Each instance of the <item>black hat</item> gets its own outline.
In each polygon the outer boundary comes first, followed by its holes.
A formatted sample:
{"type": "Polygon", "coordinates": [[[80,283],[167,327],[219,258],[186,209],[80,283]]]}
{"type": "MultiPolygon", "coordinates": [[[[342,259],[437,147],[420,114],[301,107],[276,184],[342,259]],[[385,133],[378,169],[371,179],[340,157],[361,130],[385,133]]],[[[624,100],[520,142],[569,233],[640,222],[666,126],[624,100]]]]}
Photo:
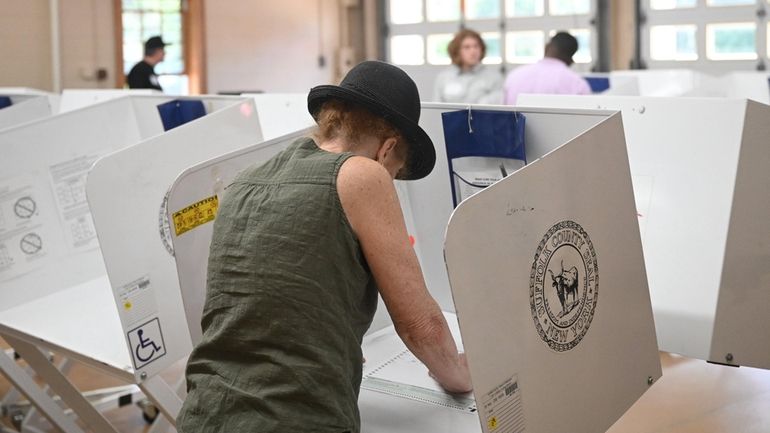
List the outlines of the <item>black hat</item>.
{"type": "Polygon", "coordinates": [[[159,48],[164,48],[165,46],[170,44],[166,43],[162,40],[161,36],[153,36],[148,39],[145,43],[145,51],[146,53],[152,50],[159,48]]]}
{"type": "Polygon", "coordinates": [[[435,164],[436,156],[432,140],[418,124],[421,109],[419,93],[414,81],[403,71],[397,67],[380,61],[365,61],[352,68],[338,86],[330,85],[323,85],[312,88],[308,95],[308,110],[315,120],[323,103],[332,98],[339,99],[356,104],[385,119],[400,131],[409,146],[406,175],[398,178],[402,180],[414,180],[423,178],[431,172],[435,164]]]}

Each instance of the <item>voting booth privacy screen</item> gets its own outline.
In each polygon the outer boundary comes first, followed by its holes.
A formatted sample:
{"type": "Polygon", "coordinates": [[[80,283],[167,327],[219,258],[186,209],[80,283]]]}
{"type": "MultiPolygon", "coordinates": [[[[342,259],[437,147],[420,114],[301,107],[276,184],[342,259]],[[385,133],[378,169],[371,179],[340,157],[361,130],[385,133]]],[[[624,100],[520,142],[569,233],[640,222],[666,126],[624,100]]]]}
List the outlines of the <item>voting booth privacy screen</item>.
{"type": "Polygon", "coordinates": [[[468,358],[481,425],[485,432],[558,432],[593,433],[607,430],[661,374],[657,347],[620,113],[616,114],[552,152],[461,203],[453,214],[447,229],[445,253],[448,272],[466,353],[468,358]]]}
{"type": "Polygon", "coordinates": [[[191,349],[174,261],[174,251],[171,239],[172,224],[166,217],[168,205],[168,188],[179,173],[188,167],[224,153],[245,147],[262,139],[254,102],[247,98],[220,97],[203,103],[214,107],[205,117],[175,128],[163,134],[102,158],[95,164],[88,177],[87,194],[107,273],[122,327],[121,336],[129,353],[133,373],[137,381],[153,376],[190,353],[191,349]],[[218,103],[228,103],[225,109],[216,109],[218,103]]]}
{"type": "Polygon", "coordinates": [[[307,106],[307,93],[260,93],[258,94],[243,94],[243,96],[254,99],[257,109],[264,139],[271,140],[304,129],[315,126],[315,121],[309,113],[307,106]]]}
{"type": "MultiPolygon", "coordinates": [[[[0,242],[0,280],[4,289],[0,293],[0,335],[27,360],[27,372],[12,361],[0,365],[0,369],[49,421],[62,430],[75,431],[74,422],[31,380],[33,375],[57,393],[63,406],[72,409],[81,420],[98,431],[112,431],[96,408],[106,401],[88,401],[65,377],[58,357],[56,366],[43,351],[50,350],[139,388],[172,421],[181,402],[168,385],[145,366],[162,364],[183,341],[150,316],[150,297],[123,299],[121,306],[142,323],[126,322],[132,327],[125,329],[111,289],[114,285],[106,274],[114,265],[114,240],[103,236],[107,225],[116,230],[123,241],[143,251],[138,255],[146,257],[154,241],[161,239],[159,209],[163,193],[157,198],[151,192],[166,188],[176,174],[191,163],[206,159],[219,149],[210,142],[240,147],[260,138],[254,103],[246,98],[200,97],[211,114],[164,134],[156,105],[171,100],[167,97],[117,99],[1,131],[0,144],[12,157],[0,160],[0,242]],[[109,160],[109,153],[132,147],[141,149],[129,163],[125,161],[98,176],[99,161],[109,160]],[[97,217],[102,206],[113,209],[120,216],[106,220],[97,217]],[[143,226],[136,215],[149,208],[152,222],[143,226]],[[118,173],[129,173],[126,184],[109,184],[118,173]],[[165,173],[170,179],[162,181],[166,161],[182,164],[165,173]],[[105,194],[95,207],[91,195],[94,189],[105,194]],[[132,192],[141,197],[132,202],[132,192]]],[[[141,281],[134,288],[133,295],[149,293],[149,287],[141,281]]],[[[135,260],[122,245],[116,245],[125,261],[135,260]]],[[[129,396],[139,391],[133,386],[129,396]]]]}
{"type": "MultiPolygon", "coordinates": [[[[448,397],[404,347],[389,322],[384,306],[380,305],[377,318],[363,344],[364,353],[367,359],[359,402],[364,430],[372,432],[389,431],[418,432],[429,431],[460,432],[482,431],[476,401],[472,396],[448,397]]],[[[205,298],[206,268],[216,207],[225,188],[239,171],[251,165],[264,162],[299,137],[309,134],[309,129],[221,156],[189,168],[180,175],[169,190],[167,216],[172,223],[171,236],[188,327],[194,343],[201,338],[200,318],[205,298]]],[[[423,104],[420,124],[433,138],[437,152],[437,169],[423,180],[411,182],[395,182],[407,225],[431,291],[445,311],[454,311],[443,254],[445,228],[453,207],[444,135],[443,113],[467,111],[467,106],[444,104],[423,104]]],[[[535,109],[514,110],[510,107],[477,107],[506,114],[511,120],[520,115],[526,117],[527,160],[536,160],[562,145],[585,135],[582,142],[598,140],[622,145],[622,130],[617,119],[605,126],[611,112],[535,109]],[[557,123],[563,128],[552,128],[557,123]],[[592,133],[598,127],[605,128],[592,133]]],[[[637,343],[640,356],[635,367],[643,363],[645,368],[641,389],[646,389],[648,376],[659,377],[659,367],[651,321],[644,322],[644,298],[635,290],[634,300],[641,302],[631,319],[639,325],[638,336],[649,335],[637,343]]],[[[626,380],[635,386],[613,389],[613,396],[619,401],[608,407],[604,421],[617,414],[619,406],[627,407],[640,393],[634,374],[626,380]]],[[[592,358],[597,354],[579,351],[576,359],[592,358]]],[[[446,316],[459,340],[459,333],[452,315],[446,316]]],[[[633,201],[627,180],[626,203],[633,201]]],[[[487,247],[497,249],[498,239],[487,247]]],[[[629,258],[636,266],[638,255],[629,258]]],[[[570,200],[562,200],[564,206],[570,206],[570,200]]],[[[520,212],[519,208],[510,208],[509,212],[520,212]]],[[[628,219],[635,224],[632,213],[628,219]]],[[[568,181],[563,188],[571,188],[568,181]]]]}
{"type": "Polygon", "coordinates": [[[625,70],[613,71],[608,74],[592,74],[584,76],[595,93],[606,85],[610,86],[603,91],[601,96],[645,96],[668,97],[684,96],[691,97],[713,97],[744,98],[767,104],[770,104],[770,75],[765,71],[734,71],[719,75],[713,75],[689,69],[652,69],[650,70],[625,70]]]}
{"type": "Polygon", "coordinates": [[[766,266],[760,258],[770,254],[770,211],[762,197],[770,187],[766,168],[769,163],[770,107],[753,101],[718,98],[663,98],[591,96],[585,97],[526,95],[521,102],[532,106],[619,109],[623,112],[632,178],[659,345],[661,349],[715,362],[770,369],[770,316],[766,312],[770,302],[766,266]]]}
{"type": "MultiPolygon", "coordinates": [[[[449,177],[445,168],[449,166],[444,139],[442,113],[469,109],[467,105],[447,104],[423,104],[420,124],[433,139],[437,154],[436,169],[424,179],[410,182],[396,181],[396,188],[404,215],[406,226],[421,265],[428,288],[443,310],[453,312],[454,308],[447,278],[443,255],[444,230],[454,207],[449,177]]],[[[495,110],[507,113],[517,112],[528,120],[525,135],[528,160],[536,159],[589,129],[606,118],[607,113],[592,111],[564,111],[543,109],[518,111],[510,107],[486,107],[480,106],[473,109],[495,110]],[[561,128],[554,128],[552,124],[560,124],[561,128]]],[[[189,192],[180,192],[181,199],[171,208],[179,210],[212,196],[215,189],[225,187],[238,171],[253,163],[264,161],[288,144],[282,137],[284,145],[273,145],[271,154],[255,145],[255,156],[234,154],[232,161],[208,168],[204,165],[200,167],[200,171],[214,170],[204,176],[205,180],[198,180],[191,172],[181,177],[172,189],[169,199],[174,201],[174,190],[191,188],[189,192]],[[193,187],[186,186],[184,177],[189,177],[193,187]],[[210,183],[203,188],[198,182],[210,183]]],[[[173,242],[183,242],[196,248],[199,256],[190,258],[189,264],[181,268],[179,255],[176,259],[183,290],[198,294],[198,301],[193,302],[189,313],[200,314],[205,288],[205,265],[208,259],[208,248],[211,238],[210,224],[205,224],[182,235],[172,236],[173,242]]],[[[386,308],[381,303],[370,332],[381,329],[390,323],[386,308]]],[[[188,317],[192,328],[199,329],[198,319],[188,317]]]]}
{"type": "Polygon", "coordinates": [[[103,155],[138,142],[163,131],[138,124],[131,100],[123,99],[51,117],[0,132],[0,145],[4,153],[13,157],[0,159],[2,178],[1,220],[4,229],[0,233],[0,280],[5,288],[0,295],[2,309],[9,308],[105,274],[85,193],[85,183],[88,172],[95,161],[103,155]]]}
{"type": "MultiPolygon", "coordinates": [[[[417,254],[428,288],[443,310],[453,312],[454,306],[449,288],[443,254],[445,227],[454,208],[450,178],[446,172],[449,165],[444,137],[443,113],[469,110],[467,105],[434,103],[423,103],[419,125],[432,137],[436,151],[436,167],[430,175],[418,181],[405,182],[397,181],[396,186],[404,212],[407,228],[414,241],[413,245],[417,254]]],[[[471,111],[486,110],[495,110],[500,112],[517,113],[525,118],[524,139],[526,146],[526,160],[530,163],[595,126],[609,115],[605,112],[582,110],[561,110],[482,106],[473,106],[471,111]]],[[[372,330],[376,330],[389,323],[386,310],[381,303],[372,330]]],[[[499,164],[494,168],[499,170],[499,164]]]]}
{"type": "Polygon", "coordinates": [[[201,340],[201,319],[205,294],[209,245],[211,241],[213,225],[219,203],[225,193],[225,189],[239,172],[252,165],[264,163],[298,138],[308,135],[313,131],[304,129],[279,138],[256,144],[237,151],[225,154],[188,168],[181,173],[170,188],[168,196],[167,217],[172,229],[168,232],[175,252],[174,256],[185,313],[185,322],[189,330],[193,345],[201,340]]]}
{"type": "MultiPolygon", "coordinates": [[[[116,99],[0,131],[0,144],[5,154],[14,156],[0,160],[0,250],[0,280],[5,288],[0,295],[2,309],[9,308],[102,275],[105,271],[86,195],[86,179],[93,164],[102,156],[162,133],[163,128],[156,106],[172,99],[164,96],[149,96],[116,99]]],[[[215,97],[206,101],[213,112],[247,99],[215,97]]]]}
{"type": "Polygon", "coordinates": [[[153,95],[163,97],[166,102],[173,98],[166,96],[161,92],[154,89],[64,89],[61,94],[61,98],[59,112],[62,113],[82,108],[113,99],[130,96],[140,96],[153,95]]]}
{"type": "Polygon", "coordinates": [[[0,130],[20,125],[29,122],[47,117],[53,114],[55,110],[53,100],[55,99],[52,95],[20,94],[10,95],[0,96],[0,107],[3,104],[2,99],[4,98],[7,105],[0,110],[0,130]]]}

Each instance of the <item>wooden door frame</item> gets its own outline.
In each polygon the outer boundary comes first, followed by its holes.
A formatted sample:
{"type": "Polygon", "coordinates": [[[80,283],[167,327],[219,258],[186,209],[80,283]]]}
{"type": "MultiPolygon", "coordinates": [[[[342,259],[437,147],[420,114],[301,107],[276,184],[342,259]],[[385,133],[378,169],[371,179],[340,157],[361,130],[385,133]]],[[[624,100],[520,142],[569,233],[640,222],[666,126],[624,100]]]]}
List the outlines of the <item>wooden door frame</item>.
{"type": "MultiPolygon", "coordinates": [[[[182,0],[182,32],[185,67],[185,73],[189,78],[189,94],[204,94],[207,89],[206,57],[205,44],[205,23],[204,0],[182,0]]],[[[121,88],[125,87],[125,76],[123,70],[122,0],[113,0],[113,15],[115,50],[115,88],[121,88]]]]}

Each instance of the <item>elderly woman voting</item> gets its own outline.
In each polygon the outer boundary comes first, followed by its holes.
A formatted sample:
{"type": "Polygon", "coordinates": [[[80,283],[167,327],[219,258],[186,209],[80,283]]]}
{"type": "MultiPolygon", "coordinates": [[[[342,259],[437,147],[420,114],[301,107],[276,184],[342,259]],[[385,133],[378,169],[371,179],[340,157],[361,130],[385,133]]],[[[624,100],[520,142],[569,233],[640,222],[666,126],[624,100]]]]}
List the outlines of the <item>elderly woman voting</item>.
{"type": "Polygon", "coordinates": [[[439,307],[426,288],[416,255],[411,247],[393,181],[421,179],[431,173],[437,156],[431,140],[419,125],[420,105],[416,84],[400,68],[381,62],[370,61],[354,66],[339,86],[323,85],[310,90],[307,107],[319,126],[314,136],[300,139],[265,163],[242,171],[225,192],[215,224],[209,257],[206,299],[202,321],[203,338],[190,357],[186,371],[188,394],[177,421],[179,432],[360,432],[360,420],[357,401],[362,375],[361,341],[372,320],[377,304],[377,293],[381,295],[401,339],[448,392],[468,392],[472,387],[465,357],[458,350],[439,307]]]}

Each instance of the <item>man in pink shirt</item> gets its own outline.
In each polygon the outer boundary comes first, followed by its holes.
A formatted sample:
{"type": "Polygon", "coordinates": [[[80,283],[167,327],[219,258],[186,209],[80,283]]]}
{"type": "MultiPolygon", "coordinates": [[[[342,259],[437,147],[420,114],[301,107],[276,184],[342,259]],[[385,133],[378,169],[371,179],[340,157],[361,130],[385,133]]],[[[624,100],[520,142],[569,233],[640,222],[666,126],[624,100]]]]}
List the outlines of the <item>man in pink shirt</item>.
{"type": "Polygon", "coordinates": [[[516,68],[508,76],[504,85],[504,104],[515,105],[519,94],[525,93],[540,94],[590,94],[591,90],[585,79],[568,68],[574,63],[572,56],[578,51],[578,42],[573,36],[565,32],[557,32],[545,47],[545,57],[537,63],[516,68]]]}

